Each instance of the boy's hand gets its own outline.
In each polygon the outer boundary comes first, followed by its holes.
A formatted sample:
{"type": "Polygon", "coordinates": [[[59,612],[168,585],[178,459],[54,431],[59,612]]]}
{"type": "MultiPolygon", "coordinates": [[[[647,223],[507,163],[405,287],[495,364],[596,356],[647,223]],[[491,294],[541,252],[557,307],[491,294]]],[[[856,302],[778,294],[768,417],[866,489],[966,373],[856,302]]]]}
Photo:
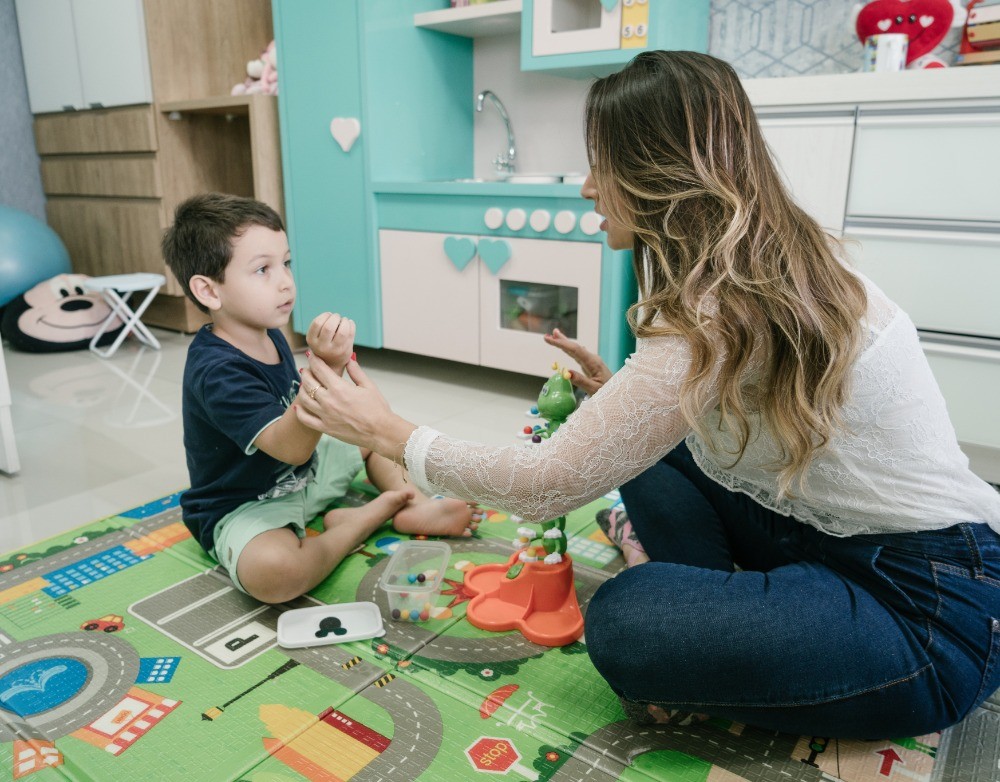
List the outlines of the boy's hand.
{"type": "Polygon", "coordinates": [[[307,343],[311,351],[340,375],[353,353],[356,328],[355,322],[348,318],[344,318],[339,315],[327,312],[319,315],[310,324],[306,337],[307,343]]]}
{"type": "Polygon", "coordinates": [[[604,385],[612,376],[612,372],[598,355],[592,352],[575,341],[568,338],[558,329],[553,329],[552,333],[543,335],[544,340],[548,344],[558,348],[577,361],[583,371],[570,371],[570,379],[573,384],[588,394],[592,395],[604,385]]]}

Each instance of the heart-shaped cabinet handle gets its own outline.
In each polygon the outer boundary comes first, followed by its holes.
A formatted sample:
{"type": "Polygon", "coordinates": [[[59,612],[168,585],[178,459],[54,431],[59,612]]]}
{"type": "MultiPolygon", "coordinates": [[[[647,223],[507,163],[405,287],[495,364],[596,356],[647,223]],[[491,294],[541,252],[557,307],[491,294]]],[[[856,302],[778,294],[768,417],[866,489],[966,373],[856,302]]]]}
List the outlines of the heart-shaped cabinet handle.
{"type": "Polygon", "coordinates": [[[476,255],[477,250],[477,246],[474,240],[464,237],[454,237],[450,236],[444,239],[443,247],[446,255],[458,271],[462,271],[476,255]]]}
{"type": "Polygon", "coordinates": [[[510,243],[503,239],[484,239],[479,239],[478,250],[479,256],[490,271],[494,275],[498,274],[501,269],[511,258],[512,250],[510,243]]]}
{"type": "Polygon", "coordinates": [[[334,117],[330,124],[330,132],[334,139],[345,153],[349,152],[360,135],[361,129],[360,123],[358,119],[354,117],[334,117]]]}

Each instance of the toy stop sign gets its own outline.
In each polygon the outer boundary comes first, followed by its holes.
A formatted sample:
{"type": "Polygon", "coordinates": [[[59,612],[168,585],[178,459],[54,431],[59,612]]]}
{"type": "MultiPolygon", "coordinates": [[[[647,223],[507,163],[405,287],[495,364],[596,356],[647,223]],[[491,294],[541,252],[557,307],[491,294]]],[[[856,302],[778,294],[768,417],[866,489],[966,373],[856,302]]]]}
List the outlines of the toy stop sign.
{"type": "Polygon", "coordinates": [[[473,766],[477,771],[504,774],[511,770],[515,770],[520,774],[531,780],[537,779],[538,773],[518,763],[521,756],[515,747],[509,740],[496,738],[482,737],[467,748],[466,752],[473,766]]]}

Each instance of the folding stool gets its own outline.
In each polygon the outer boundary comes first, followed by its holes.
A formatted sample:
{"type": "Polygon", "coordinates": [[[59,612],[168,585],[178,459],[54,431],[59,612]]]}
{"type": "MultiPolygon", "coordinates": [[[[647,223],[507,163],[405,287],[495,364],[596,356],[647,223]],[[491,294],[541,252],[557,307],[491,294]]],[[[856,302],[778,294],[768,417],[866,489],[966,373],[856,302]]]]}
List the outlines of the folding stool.
{"type": "Polygon", "coordinates": [[[112,311],[93,337],[89,346],[90,350],[104,359],[113,355],[129,333],[133,333],[143,343],[155,349],[160,349],[160,344],[141,321],[141,316],[166,281],[164,275],[152,273],[133,273],[127,274],[91,277],[82,284],[85,290],[99,293],[112,311]],[[98,348],[98,342],[110,327],[118,316],[124,326],[112,344],[103,350],[98,348]],[[133,310],[128,303],[131,294],[139,291],[149,291],[141,303],[133,310]]]}

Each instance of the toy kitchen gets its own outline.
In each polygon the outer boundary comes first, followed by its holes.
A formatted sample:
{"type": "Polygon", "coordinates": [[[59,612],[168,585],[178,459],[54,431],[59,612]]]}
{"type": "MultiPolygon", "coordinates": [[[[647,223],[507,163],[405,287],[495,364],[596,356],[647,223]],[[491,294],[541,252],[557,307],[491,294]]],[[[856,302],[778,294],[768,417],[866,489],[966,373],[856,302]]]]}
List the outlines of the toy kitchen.
{"type": "Polygon", "coordinates": [[[630,254],[607,249],[600,226],[602,219],[579,194],[579,183],[532,184],[465,182],[377,185],[378,237],[384,347],[528,374],[547,375],[557,354],[539,336],[555,328],[598,351],[611,364],[620,365],[632,347],[623,313],[635,298],[630,254]]]}
{"type": "Polygon", "coordinates": [[[540,337],[556,328],[599,353],[609,366],[618,369],[635,346],[624,315],[637,296],[630,252],[609,250],[592,203],[579,194],[587,164],[582,135],[582,102],[591,79],[618,69],[643,48],[707,49],[709,0],[501,0],[451,8],[447,0],[350,0],[272,0],[280,70],[284,75],[280,111],[286,207],[298,292],[294,321],[298,331],[324,309],[350,313],[358,325],[356,343],[544,377],[566,357],[540,337]]]}

